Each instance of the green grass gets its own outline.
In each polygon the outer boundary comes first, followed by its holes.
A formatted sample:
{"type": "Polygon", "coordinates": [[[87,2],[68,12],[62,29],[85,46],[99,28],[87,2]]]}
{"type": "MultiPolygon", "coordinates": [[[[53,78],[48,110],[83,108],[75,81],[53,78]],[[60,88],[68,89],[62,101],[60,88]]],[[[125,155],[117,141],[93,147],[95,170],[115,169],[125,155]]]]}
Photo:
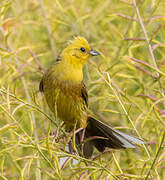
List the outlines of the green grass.
{"type": "MultiPolygon", "coordinates": [[[[100,179],[132,179],[130,180],[151,179],[161,180],[165,179],[165,145],[164,141],[165,133],[165,47],[164,41],[165,37],[165,0],[156,0],[152,1],[148,0],[107,0],[103,1],[97,0],[81,0],[77,1],[73,0],[67,0],[63,1],[57,0],[48,1],[36,0],[1,0],[0,3],[0,179],[8,180],[25,179],[36,180],[59,179],[86,179],[90,178],[91,180],[100,179]],[[49,133],[54,132],[61,123],[53,116],[48,107],[42,94],[38,92],[38,88],[42,75],[42,67],[47,68],[52,64],[54,60],[65,46],[67,41],[78,35],[86,37],[92,46],[101,53],[100,57],[89,60],[84,69],[85,82],[87,86],[89,95],[89,107],[91,112],[99,119],[124,132],[140,137],[146,141],[146,145],[139,147],[135,150],[125,150],[117,151],[107,150],[103,155],[95,151],[93,159],[87,160],[82,158],[77,155],[70,155],[64,151],[67,140],[62,138],[57,142],[49,133]],[[60,157],[67,157],[67,161],[63,164],[60,157]],[[73,158],[78,160],[76,164],[72,163],[73,158]]],[[[65,131],[61,128],[60,135],[65,131]]]]}

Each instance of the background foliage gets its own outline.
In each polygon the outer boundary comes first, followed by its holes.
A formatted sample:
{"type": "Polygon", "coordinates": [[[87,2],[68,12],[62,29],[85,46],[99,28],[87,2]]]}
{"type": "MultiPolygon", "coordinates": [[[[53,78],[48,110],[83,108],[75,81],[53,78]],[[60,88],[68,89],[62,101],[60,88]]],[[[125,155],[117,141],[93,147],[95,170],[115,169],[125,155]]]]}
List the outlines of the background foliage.
{"type": "MultiPolygon", "coordinates": [[[[165,0],[105,0],[102,1],[98,0],[67,0],[63,1],[59,0],[46,1],[38,0],[0,0],[0,7],[0,127],[0,179],[45,179],[89,179],[132,179],[154,179],[161,180],[165,179],[165,153],[164,149],[165,123],[165,96],[164,92],[165,78],[165,26],[165,0]],[[48,68],[60,52],[62,48],[66,47],[66,42],[79,34],[87,38],[93,47],[101,52],[101,56],[95,59],[90,59],[84,70],[85,80],[89,94],[90,111],[99,119],[111,125],[117,129],[131,133],[146,140],[146,145],[134,150],[117,151],[107,150],[103,155],[96,152],[92,160],[88,160],[81,158],[77,155],[70,155],[64,150],[66,143],[69,138],[61,138],[58,143],[54,137],[48,134],[56,130],[60,123],[52,114],[48,108],[42,94],[38,92],[38,86],[42,76],[43,67],[48,68]],[[74,158],[78,160],[76,163],[71,162],[74,158]],[[60,158],[65,156],[65,160],[60,158]]],[[[64,133],[61,129],[59,136],[64,133]]]]}

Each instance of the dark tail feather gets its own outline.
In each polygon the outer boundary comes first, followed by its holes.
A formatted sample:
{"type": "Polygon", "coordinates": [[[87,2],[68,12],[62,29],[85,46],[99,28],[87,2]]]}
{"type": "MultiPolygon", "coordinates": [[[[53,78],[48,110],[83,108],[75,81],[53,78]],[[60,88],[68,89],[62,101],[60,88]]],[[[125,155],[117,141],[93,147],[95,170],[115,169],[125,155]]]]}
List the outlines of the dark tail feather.
{"type": "Polygon", "coordinates": [[[115,130],[109,126],[91,117],[89,117],[88,120],[88,125],[83,134],[83,130],[77,133],[76,136],[76,144],[81,153],[80,154],[87,158],[89,158],[92,156],[93,152],[93,148],[94,146],[96,147],[98,151],[102,152],[104,151],[106,147],[114,149],[137,148],[136,147],[133,143],[138,144],[142,144],[146,143],[144,141],[140,139],[126,134],[119,131],[115,130]]]}
{"type": "MultiPolygon", "coordinates": [[[[83,129],[81,130],[75,134],[75,141],[76,147],[80,156],[84,156],[86,158],[90,158],[92,156],[94,147],[93,140],[90,140],[90,136],[87,135],[87,133],[86,129],[83,129]]],[[[69,141],[69,149],[70,153],[75,153],[75,150],[74,152],[72,141],[69,141]]]]}
{"type": "Polygon", "coordinates": [[[88,135],[88,131],[85,130],[87,129],[84,129],[79,132],[77,134],[76,132],[75,141],[78,148],[79,154],[85,157],[86,158],[90,158],[92,156],[93,152],[94,145],[92,140],[88,139],[89,138],[91,137],[89,136],[88,135]]]}

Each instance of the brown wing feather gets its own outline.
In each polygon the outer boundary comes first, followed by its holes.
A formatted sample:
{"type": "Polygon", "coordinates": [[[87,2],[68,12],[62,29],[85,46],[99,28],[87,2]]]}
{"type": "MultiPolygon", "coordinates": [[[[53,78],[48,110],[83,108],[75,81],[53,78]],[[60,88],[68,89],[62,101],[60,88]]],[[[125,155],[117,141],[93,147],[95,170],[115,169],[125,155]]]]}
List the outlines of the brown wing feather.
{"type": "Polygon", "coordinates": [[[43,79],[42,79],[39,85],[39,91],[41,92],[45,91],[43,89],[43,79]]]}
{"type": "MultiPolygon", "coordinates": [[[[39,90],[40,92],[44,92],[43,81],[43,77],[42,80],[40,82],[39,86],[39,90]]],[[[62,59],[59,55],[55,61],[55,63],[56,63],[62,60],[62,59]]]]}
{"type": "Polygon", "coordinates": [[[81,93],[82,97],[86,104],[87,107],[88,105],[88,95],[85,84],[82,82],[81,93]]]}

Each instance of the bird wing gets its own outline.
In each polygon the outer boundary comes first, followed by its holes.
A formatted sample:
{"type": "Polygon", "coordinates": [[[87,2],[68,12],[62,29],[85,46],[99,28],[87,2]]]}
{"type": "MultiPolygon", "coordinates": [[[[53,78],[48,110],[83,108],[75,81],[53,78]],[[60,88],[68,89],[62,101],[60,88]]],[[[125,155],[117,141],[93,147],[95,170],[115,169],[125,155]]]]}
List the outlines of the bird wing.
{"type": "Polygon", "coordinates": [[[39,87],[39,91],[41,92],[45,91],[43,89],[43,78],[40,82],[39,87]]]}
{"type": "MultiPolygon", "coordinates": [[[[43,78],[42,78],[39,85],[39,90],[40,92],[44,92],[43,84],[44,84],[43,82],[43,78]]],[[[58,56],[56,60],[55,59],[55,64],[56,64],[60,61],[62,60],[61,56],[58,56]]]]}
{"type": "Polygon", "coordinates": [[[85,102],[86,106],[88,106],[88,95],[85,84],[83,83],[85,82],[82,82],[81,89],[81,95],[83,99],[85,102]]]}

